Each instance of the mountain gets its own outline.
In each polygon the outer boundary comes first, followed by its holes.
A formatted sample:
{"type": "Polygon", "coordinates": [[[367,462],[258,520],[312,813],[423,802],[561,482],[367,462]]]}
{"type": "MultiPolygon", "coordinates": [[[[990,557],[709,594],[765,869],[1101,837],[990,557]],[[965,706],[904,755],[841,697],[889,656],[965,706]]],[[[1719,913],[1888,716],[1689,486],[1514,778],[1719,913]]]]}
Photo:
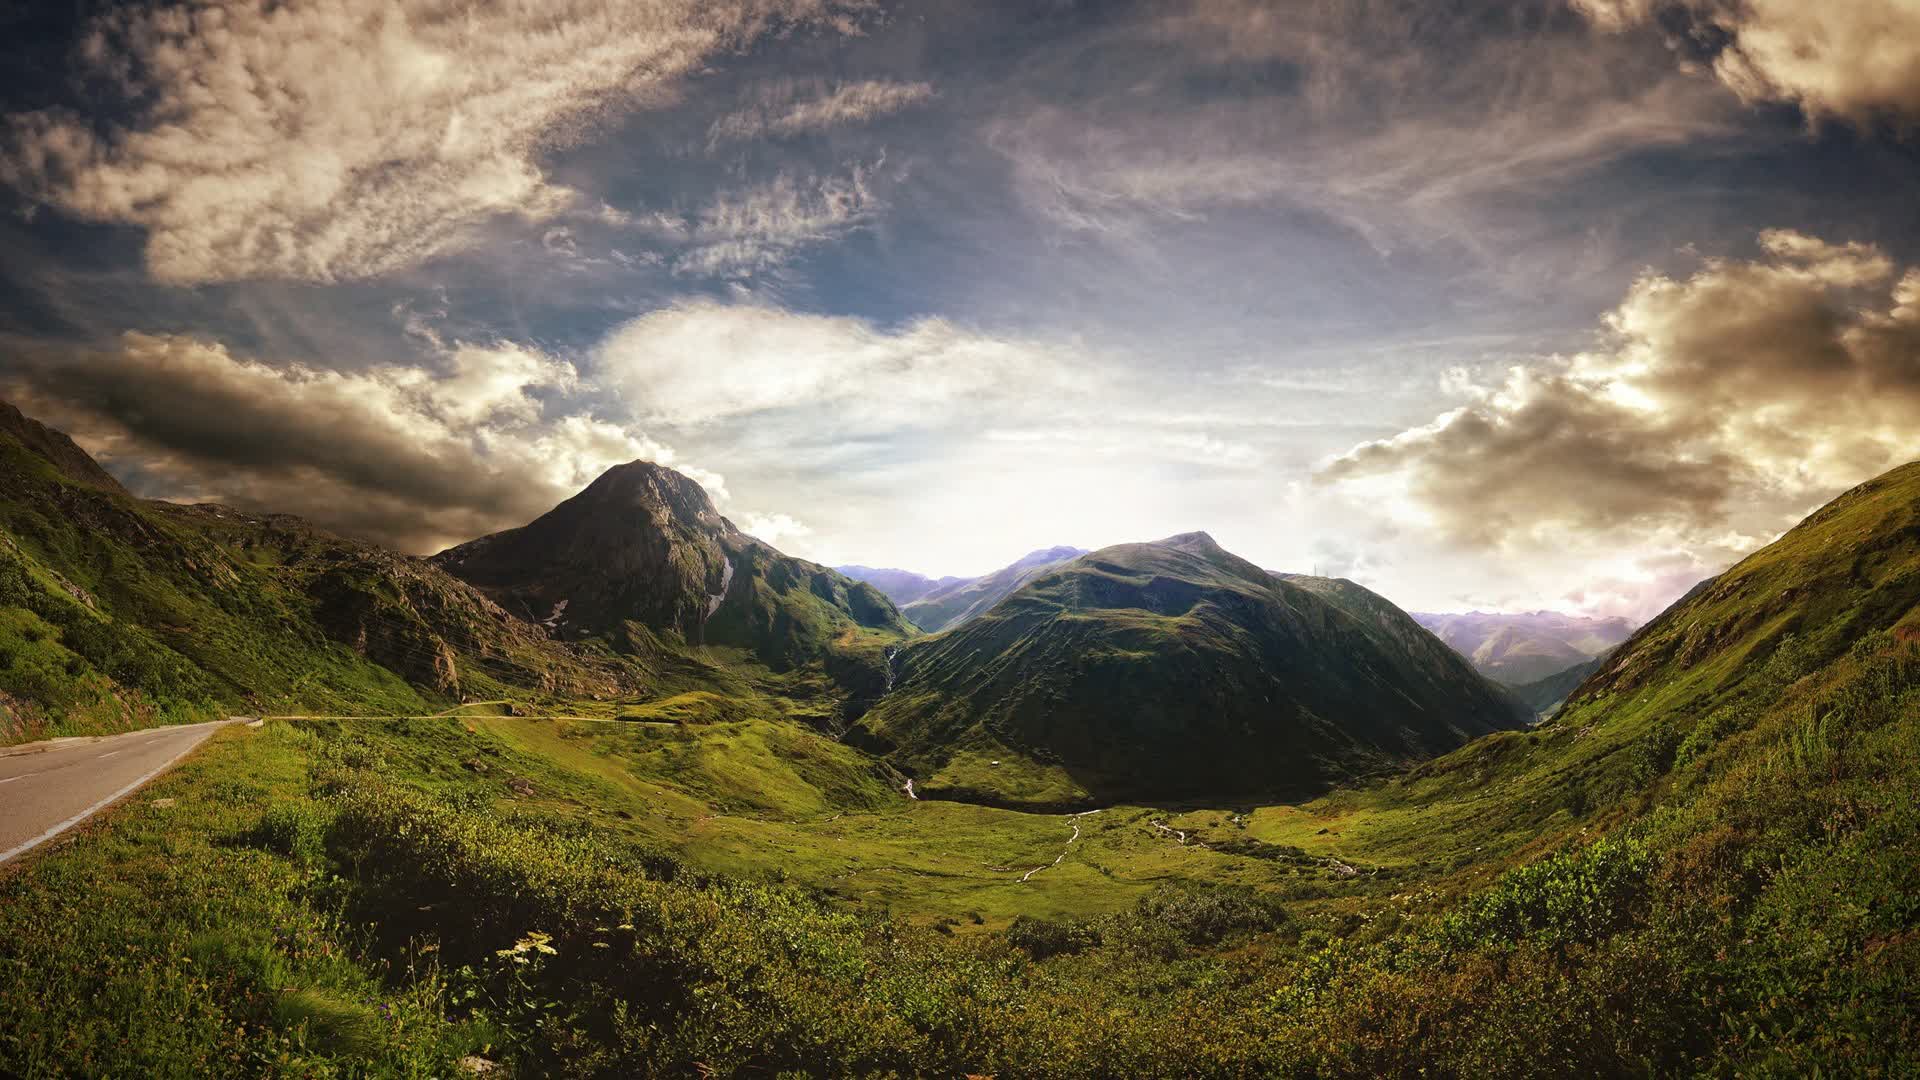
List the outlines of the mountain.
{"type": "Polygon", "coordinates": [[[1581,661],[1542,679],[1511,687],[1513,695],[1542,716],[1549,715],[1559,707],[1573,690],[1604,665],[1607,653],[1598,657],[1581,661]]]}
{"type": "Polygon", "coordinates": [[[416,712],[469,697],[568,698],[616,695],[633,684],[634,668],[565,648],[429,563],[333,536],[293,517],[253,515],[219,506],[184,506],[133,498],[68,438],[0,403],[0,743],[42,735],[98,732],[261,710],[416,712]]]}
{"type": "Polygon", "coordinates": [[[0,434],[40,459],[70,481],[119,494],[126,494],[124,488],[93,459],[64,433],[48,427],[25,415],[9,402],[0,401],[0,434]]]}
{"type": "Polygon", "coordinates": [[[1203,532],[1101,549],[1040,574],[991,609],[944,633],[904,645],[893,658],[893,686],[851,735],[915,774],[921,794],[1025,806],[1074,805],[1128,799],[1220,798],[1320,788],[1339,778],[1439,754],[1486,732],[1521,727],[1529,715],[1388,602],[1351,583],[1277,577],[1222,549],[1203,532]]]}
{"type": "Polygon", "coordinates": [[[1889,472],[1838,497],[1771,544],[1721,574],[1698,585],[1637,633],[1571,695],[1568,706],[1634,697],[1637,705],[1688,709],[1702,701],[1723,698],[1752,680],[1758,667],[1770,665],[1781,678],[1827,666],[1884,633],[1901,642],[1920,642],[1920,461],[1889,472]]]}
{"type": "Polygon", "coordinates": [[[793,558],[742,532],[718,513],[702,487],[684,475],[653,463],[638,461],[611,468],[584,490],[526,526],[483,537],[435,555],[431,562],[480,589],[504,608],[569,640],[599,638],[623,649],[651,650],[659,643],[741,648],[777,672],[835,655],[866,652],[878,665],[881,645],[910,636],[914,629],[880,590],[819,565],[793,558]]]}
{"type": "Polygon", "coordinates": [[[1461,614],[1413,613],[1413,618],[1471,661],[1481,673],[1512,686],[1539,680],[1603,653],[1625,641],[1635,629],[1632,621],[1622,618],[1591,618],[1544,611],[1508,614],[1475,612],[1461,614]]]}
{"type": "Polygon", "coordinates": [[[958,626],[986,612],[1026,583],[1054,568],[1088,553],[1084,550],[1066,545],[1032,551],[1008,566],[983,576],[967,579],[952,579],[902,606],[903,614],[919,628],[931,633],[958,626]]]}
{"type": "Polygon", "coordinates": [[[834,567],[836,571],[849,578],[873,585],[897,606],[907,604],[935,590],[963,584],[976,579],[949,575],[935,580],[911,571],[889,568],[875,568],[855,564],[834,567]]]}

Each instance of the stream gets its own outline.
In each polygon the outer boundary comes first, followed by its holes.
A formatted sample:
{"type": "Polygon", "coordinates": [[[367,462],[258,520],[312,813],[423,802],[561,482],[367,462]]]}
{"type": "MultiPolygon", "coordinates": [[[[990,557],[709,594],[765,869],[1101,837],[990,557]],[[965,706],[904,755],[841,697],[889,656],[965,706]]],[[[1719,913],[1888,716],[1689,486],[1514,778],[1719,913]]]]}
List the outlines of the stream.
{"type": "Polygon", "coordinates": [[[1051,863],[1038,866],[1026,872],[1019,880],[1024,883],[1030,879],[1033,875],[1056,866],[1064,859],[1081,834],[1080,818],[1102,812],[1099,808],[1070,815],[1072,833],[1061,853],[1051,863]]]}

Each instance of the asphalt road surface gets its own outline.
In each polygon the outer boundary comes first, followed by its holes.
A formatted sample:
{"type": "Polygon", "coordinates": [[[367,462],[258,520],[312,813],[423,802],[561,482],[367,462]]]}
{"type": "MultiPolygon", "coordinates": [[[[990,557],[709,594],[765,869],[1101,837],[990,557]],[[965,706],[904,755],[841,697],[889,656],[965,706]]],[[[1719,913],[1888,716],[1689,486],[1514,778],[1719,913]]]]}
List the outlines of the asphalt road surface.
{"type": "Polygon", "coordinates": [[[0,755],[0,863],[5,863],[68,830],[166,770],[229,720],[199,724],[151,729],[94,740],[52,745],[43,751],[0,755]]]}

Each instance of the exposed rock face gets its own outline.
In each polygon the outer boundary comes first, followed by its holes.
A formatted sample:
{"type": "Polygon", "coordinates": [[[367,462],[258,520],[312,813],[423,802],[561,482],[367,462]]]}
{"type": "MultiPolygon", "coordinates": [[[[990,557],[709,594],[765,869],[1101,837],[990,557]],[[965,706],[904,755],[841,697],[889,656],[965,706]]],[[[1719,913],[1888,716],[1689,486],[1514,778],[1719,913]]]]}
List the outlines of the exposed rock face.
{"type": "Polygon", "coordinates": [[[582,492],[526,526],[483,537],[434,556],[435,563],[486,592],[509,611],[533,623],[548,620],[561,607],[553,626],[564,636],[606,632],[628,618],[698,643],[707,617],[708,597],[720,592],[727,561],[726,539],[745,541],[717,511],[701,486],[678,472],[646,462],[633,462],[610,469],[582,492]]]}
{"type": "Polygon", "coordinates": [[[524,527],[487,536],[436,555],[432,562],[484,591],[504,608],[567,639],[597,636],[619,641],[630,622],[693,644],[730,645],[748,649],[777,670],[823,656],[847,628],[864,628],[902,636],[912,631],[883,594],[824,567],[787,556],[744,533],[719,514],[704,490],[687,476],[650,462],[633,462],[612,468],[580,493],[524,527]]]}

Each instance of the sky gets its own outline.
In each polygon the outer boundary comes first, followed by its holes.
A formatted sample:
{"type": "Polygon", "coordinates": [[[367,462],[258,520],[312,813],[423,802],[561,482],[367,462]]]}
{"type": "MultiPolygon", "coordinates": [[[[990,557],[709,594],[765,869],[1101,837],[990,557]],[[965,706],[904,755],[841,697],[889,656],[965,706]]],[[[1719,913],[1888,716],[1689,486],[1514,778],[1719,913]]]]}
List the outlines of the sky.
{"type": "Polygon", "coordinates": [[[1413,610],[1538,610],[1646,617],[1842,491],[1920,453],[1920,0],[1198,0],[1119,3],[814,0],[203,0],[190,4],[10,4],[0,20],[0,395],[73,436],[137,494],[297,513],[337,531],[422,554],[532,519],[615,463],[646,457],[695,476],[739,527],[799,557],[948,574],[978,574],[1055,543],[1094,547],[1202,529],[1261,566],[1352,577],[1413,610]]]}

